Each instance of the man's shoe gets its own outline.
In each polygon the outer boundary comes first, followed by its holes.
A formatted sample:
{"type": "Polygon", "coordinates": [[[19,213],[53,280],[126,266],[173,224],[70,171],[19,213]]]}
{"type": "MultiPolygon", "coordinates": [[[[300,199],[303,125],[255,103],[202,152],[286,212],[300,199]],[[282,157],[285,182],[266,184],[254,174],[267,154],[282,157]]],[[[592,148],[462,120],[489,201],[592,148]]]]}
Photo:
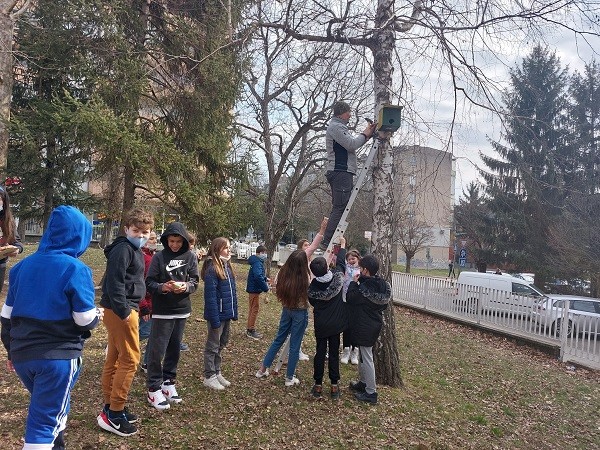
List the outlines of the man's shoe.
{"type": "Polygon", "coordinates": [[[349,389],[355,392],[366,392],[366,385],[364,382],[360,381],[351,381],[349,385],[349,389]]]}
{"type": "Polygon", "coordinates": [[[100,427],[105,430],[111,432],[120,436],[125,437],[130,436],[137,433],[137,429],[136,426],[128,422],[124,413],[116,417],[110,417],[110,414],[105,414],[103,410],[97,418],[97,422],[100,427]]]}
{"type": "Polygon", "coordinates": [[[205,378],[203,382],[203,384],[207,387],[211,389],[218,390],[224,390],[225,388],[218,380],[216,374],[209,378],[205,378]]]}
{"type": "Polygon", "coordinates": [[[150,404],[157,410],[162,411],[170,408],[170,404],[164,395],[162,390],[160,389],[155,391],[148,391],[147,395],[147,399],[150,404]]]}
{"type": "Polygon", "coordinates": [[[221,373],[217,373],[216,376],[218,381],[221,385],[225,387],[229,387],[231,384],[231,382],[224,378],[221,373]]]}
{"type": "Polygon", "coordinates": [[[255,340],[259,340],[262,339],[263,335],[260,333],[259,333],[254,329],[250,329],[246,331],[246,336],[250,338],[255,340]]]}
{"type": "Polygon", "coordinates": [[[175,387],[175,381],[171,380],[165,380],[162,385],[161,389],[163,394],[168,402],[174,403],[178,403],[182,402],[182,398],[179,396],[175,387]]]}
{"type": "Polygon", "coordinates": [[[189,351],[190,348],[188,344],[182,342],[180,345],[180,351],[189,351]]]}
{"type": "MultiPolygon", "coordinates": [[[[126,418],[129,423],[136,423],[138,420],[138,416],[135,414],[129,411],[127,407],[125,406],[123,410],[123,414],[124,413],[126,418]]],[[[103,413],[108,414],[109,409],[109,405],[105,404],[103,408],[103,413]]]]}
{"type": "Polygon", "coordinates": [[[340,398],[340,394],[339,387],[337,384],[332,384],[331,386],[331,390],[330,395],[332,399],[333,400],[337,400],[340,398]]]}
{"type": "Polygon", "coordinates": [[[290,379],[286,377],[285,382],[285,386],[288,387],[292,387],[300,384],[300,380],[294,376],[290,379]]]}
{"type": "Polygon", "coordinates": [[[366,392],[355,392],[354,397],[358,400],[364,402],[375,404],[377,403],[377,396],[378,398],[377,392],[370,394],[366,392]]]}
{"type": "Polygon", "coordinates": [[[344,347],[342,353],[340,360],[340,363],[344,364],[348,364],[349,362],[350,356],[351,350],[350,352],[350,347],[344,347]]]}
{"type": "Polygon", "coordinates": [[[311,392],[312,397],[318,400],[322,399],[322,385],[318,385],[316,384],[312,387],[311,392]]]}

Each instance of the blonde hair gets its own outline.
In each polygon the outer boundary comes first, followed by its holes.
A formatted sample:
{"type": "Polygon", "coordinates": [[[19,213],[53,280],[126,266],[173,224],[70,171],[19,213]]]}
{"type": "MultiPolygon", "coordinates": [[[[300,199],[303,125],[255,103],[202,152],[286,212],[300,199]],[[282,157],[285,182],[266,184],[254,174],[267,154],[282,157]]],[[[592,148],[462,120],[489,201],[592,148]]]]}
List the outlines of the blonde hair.
{"type": "MultiPolygon", "coordinates": [[[[219,279],[227,279],[226,270],[227,262],[223,262],[220,257],[220,254],[223,249],[229,245],[229,240],[224,237],[218,237],[213,239],[211,243],[207,258],[204,262],[201,271],[201,277],[204,281],[206,272],[210,264],[212,264],[219,279]]],[[[235,278],[232,270],[232,277],[235,278]]]]}

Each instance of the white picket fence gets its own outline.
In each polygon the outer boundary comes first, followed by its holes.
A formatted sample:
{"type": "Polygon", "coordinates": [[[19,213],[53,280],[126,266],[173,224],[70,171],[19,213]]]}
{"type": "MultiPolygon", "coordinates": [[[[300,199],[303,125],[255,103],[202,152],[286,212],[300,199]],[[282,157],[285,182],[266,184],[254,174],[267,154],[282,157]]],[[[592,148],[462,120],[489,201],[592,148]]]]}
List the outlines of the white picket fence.
{"type": "MultiPolygon", "coordinates": [[[[568,312],[568,301],[562,311],[562,319],[559,327],[544,326],[551,321],[551,317],[532,313],[536,300],[528,296],[520,296],[507,292],[460,284],[450,279],[412,275],[398,272],[392,272],[392,289],[394,303],[406,306],[462,322],[474,326],[490,330],[556,348],[560,351],[560,359],[564,362],[572,362],[594,369],[600,369],[600,330],[597,322],[583,320],[576,335],[568,336],[566,325],[569,321],[565,319],[574,315],[574,311],[568,312]]],[[[543,314],[551,314],[550,310],[543,314]]]]}

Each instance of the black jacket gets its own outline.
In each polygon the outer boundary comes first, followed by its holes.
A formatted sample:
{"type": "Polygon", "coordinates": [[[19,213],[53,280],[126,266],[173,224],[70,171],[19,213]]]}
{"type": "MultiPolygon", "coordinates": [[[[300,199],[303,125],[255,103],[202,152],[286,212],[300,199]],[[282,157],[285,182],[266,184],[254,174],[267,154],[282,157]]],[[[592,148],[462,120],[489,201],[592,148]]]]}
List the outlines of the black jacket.
{"type": "Polygon", "coordinates": [[[139,302],[145,295],[144,269],[145,265],[142,251],[129,242],[125,236],[119,236],[108,246],[104,250],[107,261],[105,276],[102,286],[102,297],[100,302],[101,306],[110,309],[122,319],[127,318],[132,310],[139,311],[139,302]]]}
{"type": "Polygon", "coordinates": [[[164,247],[162,251],[156,253],[152,258],[146,277],[146,287],[152,295],[152,315],[164,318],[179,317],[191,314],[191,306],[190,295],[196,291],[199,279],[197,260],[196,255],[189,250],[188,235],[183,225],[177,221],[169,224],[160,239],[164,247]],[[163,293],[163,284],[171,280],[186,283],[186,291],[179,294],[171,292],[163,293]],[[174,253],[168,246],[168,236],[179,235],[184,239],[179,252],[174,253]]]}
{"type": "Polygon", "coordinates": [[[348,322],[346,310],[346,306],[342,298],[342,290],[345,271],[345,258],[346,250],[342,248],[337,256],[337,263],[333,272],[333,276],[332,280],[326,283],[319,282],[315,277],[310,284],[308,291],[308,298],[310,303],[314,309],[314,326],[316,338],[325,338],[343,332],[348,327],[348,322]]]}
{"type": "Polygon", "coordinates": [[[350,321],[349,331],[351,345],[370,347],[375,344],[380,333],[383,321],[382,312],[387,308],[391,298],[391,286],[384,280],[378,276],[370,277],[366,277],[360,276],[357,282],[351,282],[347,292],[346,299],[350,321]]]}

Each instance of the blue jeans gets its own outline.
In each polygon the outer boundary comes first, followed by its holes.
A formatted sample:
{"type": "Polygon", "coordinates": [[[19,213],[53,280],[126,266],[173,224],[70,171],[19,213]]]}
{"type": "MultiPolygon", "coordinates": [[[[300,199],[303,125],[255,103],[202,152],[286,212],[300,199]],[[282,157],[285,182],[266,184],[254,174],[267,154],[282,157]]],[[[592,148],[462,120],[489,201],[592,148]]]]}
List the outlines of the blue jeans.
{"type": "MultiPolygon", "coordinates": [[[[144,321],[141,315],[139,321],[139,338],[140,342],[149,338],[151,332],[152,320],[144,321]]],[[[149,342],[147,342],[144,352],[142,360],[142,364],[147,364],[148,346],[149,342]]]]}
{"type": "Polygon", "coordinates": [[[306,329],[308,324],[308,309],[289,309],[284,307],[282,311],[279,327],[277,334],[266,354],[263,361],[263,365],[267,368],[271,366],[278,352],[284,343],[289,333],[290,336],[290,348],[286,373],[286,378],[290,379],[294,376],[299,357],[300,346],[306,329]]]}

